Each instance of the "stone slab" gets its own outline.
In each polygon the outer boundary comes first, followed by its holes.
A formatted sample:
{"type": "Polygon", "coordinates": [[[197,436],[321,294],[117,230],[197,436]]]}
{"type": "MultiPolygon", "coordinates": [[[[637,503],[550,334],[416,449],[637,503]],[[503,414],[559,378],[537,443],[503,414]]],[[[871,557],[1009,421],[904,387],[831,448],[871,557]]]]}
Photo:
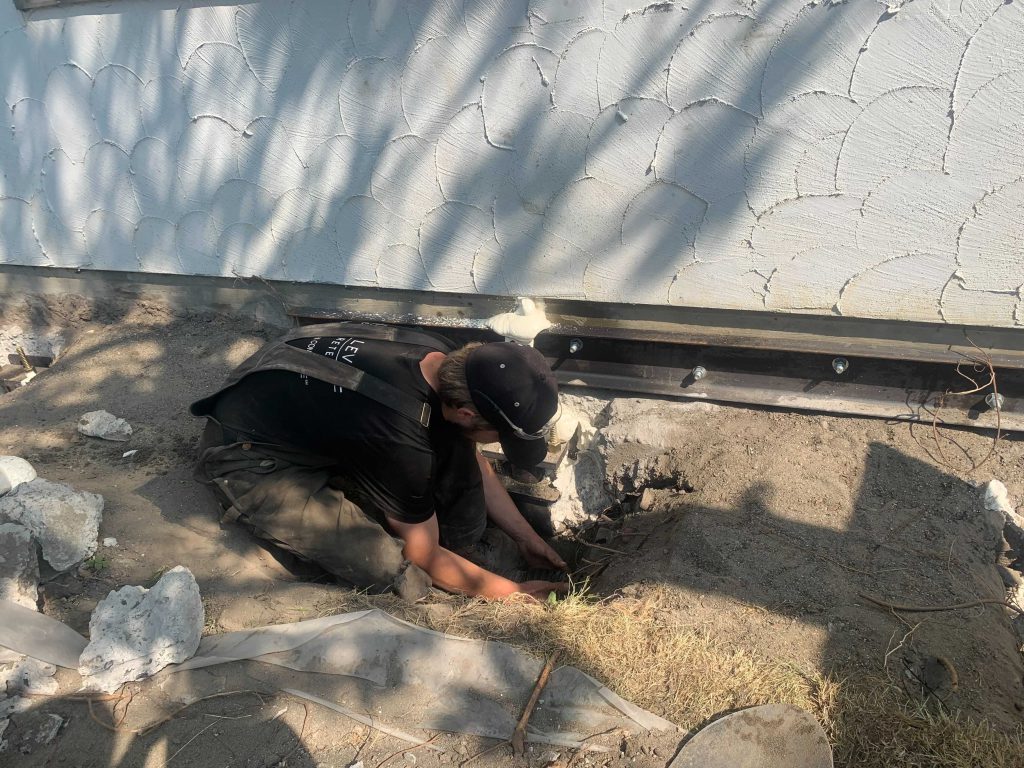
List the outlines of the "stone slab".
{"type": "Polygon", "coordinates": [[[770,704],[750,708],[727,715],[705,727],[686,743],[668,768],[833,768],[832,752],[826,734],[813,716],[794,706],[783,704],[770,704]]]}

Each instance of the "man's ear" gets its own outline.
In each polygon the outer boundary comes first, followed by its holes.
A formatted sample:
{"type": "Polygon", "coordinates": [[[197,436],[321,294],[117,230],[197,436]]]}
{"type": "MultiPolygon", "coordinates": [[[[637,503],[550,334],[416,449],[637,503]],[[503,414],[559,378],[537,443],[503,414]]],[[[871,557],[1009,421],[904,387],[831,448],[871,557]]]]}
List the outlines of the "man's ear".
{"type": "Polygon", "coordinates": [[[475,421],[479,416],[473,409],[464,406],[456,409],[455,413],[458,418],[457,422],[460,426],[469,427],[473,425],[475,421]]]}

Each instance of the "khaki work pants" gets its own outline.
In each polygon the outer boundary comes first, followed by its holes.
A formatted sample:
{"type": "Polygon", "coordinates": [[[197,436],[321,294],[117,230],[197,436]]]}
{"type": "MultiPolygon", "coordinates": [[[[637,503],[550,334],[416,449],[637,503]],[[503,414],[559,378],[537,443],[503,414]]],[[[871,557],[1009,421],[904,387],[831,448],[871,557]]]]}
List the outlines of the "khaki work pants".
{"type": "Polygon", "coordinates": [[[313,562],[346,584],[374,592],[393,590],[408,601],[418,600],[427,594],[431,585],[429,575],[403,558],[403,540],[390,536],[381,521],[373,519],[343,493],[334,461],[277,446],[253,442],[224,442],[226,430],[210,418],[204,433],[195,472],[196,479],[210,486],[224,510],[223,522],[238,522],[256,536],[304,561],[313,562]]]}

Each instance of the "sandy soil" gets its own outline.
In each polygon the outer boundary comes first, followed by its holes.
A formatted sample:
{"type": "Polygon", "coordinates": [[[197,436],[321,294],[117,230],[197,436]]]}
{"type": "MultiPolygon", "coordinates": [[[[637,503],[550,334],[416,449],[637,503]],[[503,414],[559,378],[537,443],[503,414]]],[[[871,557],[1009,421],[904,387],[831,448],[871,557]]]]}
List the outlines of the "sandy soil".
{"type": "MultiPolygon", "coordinates": [[[[948,660],[958,673],[957,685],[939,691],[950,707],[1008,730],[1021,720],[1023,667],[1008,613],[999,606],[900,617],[862,599],[861,592],[900,603],[947,604],[1004,595],[996,567],[1000,527],[984,510],[972,481],[1000,477],[1015,498],[1024,498],[1024,445],[1004,440],[998,458],[974,477],[942,466],[930,454],[930,430],[877,421],[716,408],[679,417],[676,447],[669,457],[693,491],[657,490],[652,508],[617,523],[611,548],[629,553],[611,556],[594,589],[638,595],[656,585],[669,585],[682,615],[728,643],[815,671],[906,677],[906,668],[936,658],[948,660]]],[[[215,389],[226,373],[275,332],[244,322],[198,317],[177,318],[153,303],[99,313],[68,300],[55,305],[9,308],[1,323],[53,323],[73,331],[74,341],[56,366],[16,393],[0,397],[0,453],[21,455],[44,477],[104,495],[107,502],[100,537],[117,537],[117,547],[100,548],[95,568],[60,577],[44,587],[44,610],[85,633],[91,608],[111,589],[126,584],[150,584],[166,569],[182,563],[194,572],[204,596],[209,632],[315,617],[337,600],[337,586],[299,581],[238,529],[220,526],[212,496],[191,479],[191,461],[201,424],[186,414],[189,402],[215,389]],[[81,413],[103,408],[127,419],[136,430],[129,443],[111,443],[80,436],[74,428],[81,413]]],[[[148,765],[243,765],[348,766],[356,757],[373,767],[404,746],[344,720],[279,696],[259,701],[224,698],[199,705],[153,734],[133,739],[96,726],[82,703],[65,699],[43,702],[18,727],[54,711],[69,720],[53,743],[28,755],[0,755],[0,765],[148,765]]],[[[665,765],[677,748],[679,736],[609,743],[614,751],[600,758],[580,758],[573,765],[665,765]]],[[[445,754],[415,753],[422,766],[458,764],[491,742],[447,735],[437,739],[445,754]]],[[[144,722],[144,708],[165,713],[174,699],[167,686],[140,686],[132,717],[144,722]]],[[[992,438],[959,432],[959,441],[978,457],[992,438]]],[[[514,764],[500,749],[476,765],[514,764]]],[[[397,756],[388,765],[413,764],[407,756],[397,756]]]]}

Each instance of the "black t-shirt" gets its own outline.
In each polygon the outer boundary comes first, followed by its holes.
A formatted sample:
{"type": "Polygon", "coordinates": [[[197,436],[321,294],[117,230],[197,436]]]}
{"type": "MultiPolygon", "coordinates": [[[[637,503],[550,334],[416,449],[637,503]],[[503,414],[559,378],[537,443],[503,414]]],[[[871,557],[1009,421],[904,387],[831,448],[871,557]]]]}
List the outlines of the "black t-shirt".
{"type": "Polygon", "coordinates": [[[370,515],[380,520],[384,515],[408,523],[422,522],[447,506],[454,487],[480,483],[475,446],[459,429],[443,419],[440,399],[423,378],[419,364],[430,350],[422,346],[360,338],[324,336],[291,340],[288,344],[337,360],[339,365],[352,365],[431,405],[429,428],[365,396],[298,373],[279,370],[254,372],[220,395],[211,415],[248,441],[274,443],[336,460],[346,493],[370,515]]]}

